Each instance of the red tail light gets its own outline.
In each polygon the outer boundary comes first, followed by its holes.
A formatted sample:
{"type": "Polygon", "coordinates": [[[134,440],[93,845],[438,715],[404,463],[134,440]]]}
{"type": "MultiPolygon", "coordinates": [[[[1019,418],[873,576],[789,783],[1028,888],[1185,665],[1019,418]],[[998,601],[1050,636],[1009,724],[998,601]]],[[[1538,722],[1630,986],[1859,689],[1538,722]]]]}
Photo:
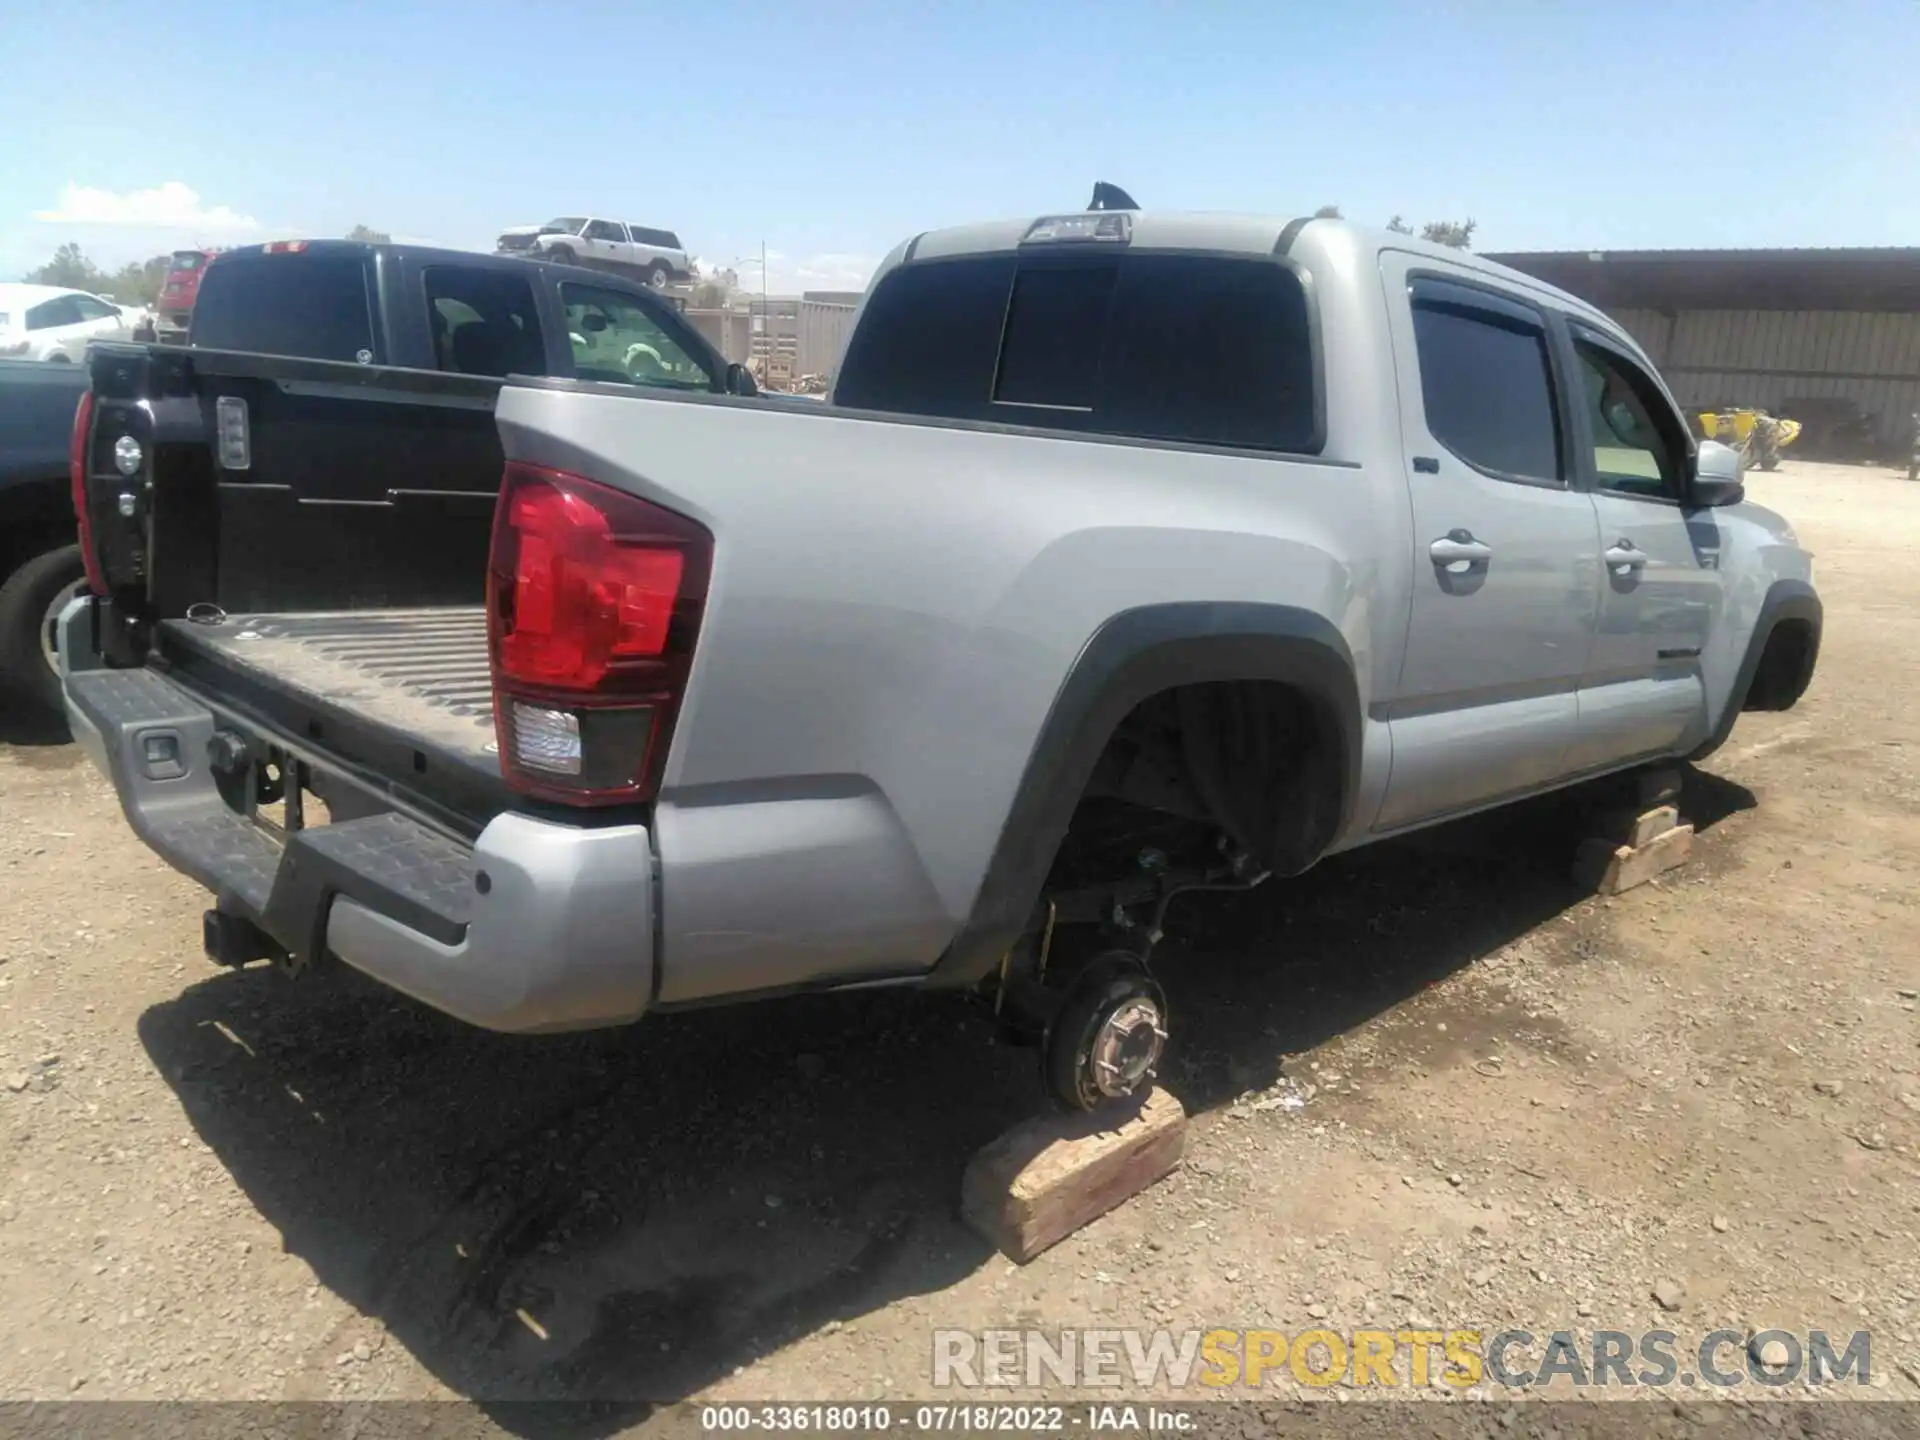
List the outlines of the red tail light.
{"type": "Polygon", "coordinates": [[[562,472],[509,462],[496,508],[489,569],[488,613],[496,724],[503,775],[519,790],[577,804],[629,803],[654,797],[685,685],[707,592],[713,541],[703,526],[632,495],[562,472]]]}
{"type": "Polygon", "coordinates": [[[76,408],[70,440],[69,461],[71,496],[77,524],[79,544],[89,585],[95,594],[107,595],[108,586],[93,540],[87,482],[88,452],[94,397],[90,390],[82,394],[76,408]]]}

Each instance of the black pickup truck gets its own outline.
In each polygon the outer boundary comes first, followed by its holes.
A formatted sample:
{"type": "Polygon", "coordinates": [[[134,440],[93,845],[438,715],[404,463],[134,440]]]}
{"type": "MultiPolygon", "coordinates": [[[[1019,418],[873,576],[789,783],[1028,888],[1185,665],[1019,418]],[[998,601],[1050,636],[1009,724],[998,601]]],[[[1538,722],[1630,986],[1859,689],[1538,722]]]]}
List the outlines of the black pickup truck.
{"type": "MultiPolygon", "coordinates": [[[[474,520],[483,527],[503,462],[491,415],[492,398],[505,375],[555,376],[735,395],[755,393],[747,370],[727,363],[673,306],[640,281],[519,258],[400,245],[337,241],[284,241],[228,251],[210,263],[200,284],[189,341],[194,350],[226,352],[190,362],[238,377],[259,369],[259,355],[357,364],[365,368],[363,387],[301,377],[282,366],[249,393],[257,416],[269,417],[267,471],[296,489],[308,473],[358,474],[367,499],[444,487],[486,496],[474,520]],[[409,391],[409,371],[453,373],[473,377],[471,386],[433,389],[446,433],[467,437],[459,446],[436,451],[430,468],[413,468],[410,451],[382,449],[417,412],[358,399],[369,386],[409,391]]],[[[88,367],[0,362],[0,687],[57,712],[60,691],[53,665],[58,613],[89,584],[74,529],[70,451],[88,367]]],[[[229,549],[224,572],[236,580],[255,564],[291,575],[328,562],[329,539],[302,544],[288,526],[311,524],[316,511],[296,505],[284,484],[269,550],[229,549]]],[[[422,574],[431,574],[445,537],[401,527],[422,574]]]]}

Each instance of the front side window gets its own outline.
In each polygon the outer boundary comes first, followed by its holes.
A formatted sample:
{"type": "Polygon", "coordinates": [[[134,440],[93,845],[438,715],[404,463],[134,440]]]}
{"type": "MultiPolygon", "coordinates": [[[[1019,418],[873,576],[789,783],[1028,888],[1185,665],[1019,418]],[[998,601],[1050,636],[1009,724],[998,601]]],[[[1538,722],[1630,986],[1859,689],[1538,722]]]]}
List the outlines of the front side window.
{"type": "Polygon", "coordinates": [[[1679,427],[1650,377],[1612,351],[1575,337],[1582,397],[1592,439],[1592,461],[1596,482],[1601,489],[1650,498],[1680,499],[1683,491],[1685,446],[1679,427]]]}
{"type": "Polygon", "coordinates": [[[1425,418],[1431,436],[1468,465],[1497,478],[1556,484],[1563,482],[1550,358],[1544,329],[1506,315],[1461,304],[1415,298],[1413,318],[1425,418]]]}
{"type": "Polygon", "coordinates": [[[624,242],[627,237],[621,226],[615,222],[601,221],[597,220],[589,223],[584,234],[586,238],[605,241],[624,242]]]}
{"type": "Polygon", "coordinates": [[[116,308],[90,296],[77,296],[72,298],[83,320],[92,321],[113,318],[117,318],[120,312],[116,308]]]}
{"type": "Polygon", "coordinates": [[[448,266],[429,266],[422,272],[437,365],[442,371],[500,377],[511,374],[546,375],[548,368],[533,291],[528,278],[522,273],[448,266]]]}
{"type": "Polygon", "coordinates": [[[711,391],[716,380],[706,366],[689,353],[639,301],[623,292],[570,282],[559,286],[577,378],[686,390],[711,391]]]}

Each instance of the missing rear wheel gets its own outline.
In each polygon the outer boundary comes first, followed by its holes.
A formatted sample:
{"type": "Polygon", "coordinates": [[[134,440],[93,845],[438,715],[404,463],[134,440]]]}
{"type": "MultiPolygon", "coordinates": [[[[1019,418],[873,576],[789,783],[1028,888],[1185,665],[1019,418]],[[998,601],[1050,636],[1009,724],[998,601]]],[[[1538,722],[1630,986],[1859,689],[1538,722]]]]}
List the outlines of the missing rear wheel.
{"type": "Polygon", "coordinates": [[[1057,1100],[1071,1109],[1086,1111],[1137,1094],[1153,1081],[1167,1041],[1167,1012],[1163,991],[1133,953],[1117,951],[1099,957],[1077,978],[1049,1024],[1043,1048],[1043,1064],[1048,1088],[1057,1100]]]}

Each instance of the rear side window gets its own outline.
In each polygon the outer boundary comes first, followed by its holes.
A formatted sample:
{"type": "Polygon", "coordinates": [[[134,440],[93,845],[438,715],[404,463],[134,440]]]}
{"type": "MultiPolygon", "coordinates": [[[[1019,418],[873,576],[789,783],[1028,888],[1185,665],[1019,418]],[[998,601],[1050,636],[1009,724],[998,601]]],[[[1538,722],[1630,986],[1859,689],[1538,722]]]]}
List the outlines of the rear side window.
{"type": "Polygon", "coordinates": [[[1427,428],[1433,437],[1461,460],[1495,477],[1551,483],[1562,482],[1558,422],[1546,336],[1541,329],[1504,314],[1441,301],[1415,299],[1412,313],[1427,428]]]}
{"type": "Polygon", "coordinates": [[[200,284],[191,322],[191,343],[200,347],[338,361],[376,360],[366,262],[361,256],[294,253],[242,259],[225,257],[208,267],[200,284]]]}
{"type": "Polygon", "coordinates": [[[41,303],[27,310],[25,316],[25,326],[28,331],[56,328],[82,323],[83,315],[74,296],[61,296],[41,303]]]}
{"type": "Polygon", "coordinates": [[[682,249],[679,239],[673,232],[657,229],[629,225],[629,232],[635,242],[667,249],[682,249]]]}
{"type": "Polygon", "coordinates": [[[549,370],[531,283],[524,274],[495,270],[429,265],[422,273],[438,369],[466,374],[503,377],[509,374],[545,375],[549,370]]]}
{"type": "Polygon", "coordinates": [[[1307,293],[1295,272],[1266,259],[1144,252],[1117,256],[992,257],[911,265],[894,272],[876,289],[849,348],[835,397],[839,404],[901,412],[1069,429],[1099,434],[1302,453],[1318,447],[1311,323],[1307,293]]]}

